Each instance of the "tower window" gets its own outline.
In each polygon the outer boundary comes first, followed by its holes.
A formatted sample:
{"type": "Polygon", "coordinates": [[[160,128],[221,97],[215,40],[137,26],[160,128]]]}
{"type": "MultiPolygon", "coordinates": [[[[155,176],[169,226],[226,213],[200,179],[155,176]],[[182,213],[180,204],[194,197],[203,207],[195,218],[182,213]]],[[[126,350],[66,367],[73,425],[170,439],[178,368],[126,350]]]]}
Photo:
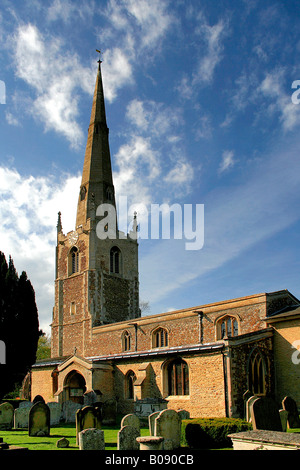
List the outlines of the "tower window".
{"type": "Polygon", "coordinates": [[[80,191],[80,199],[82,202],[85,198],[86,194],[86,190],[85,186],[83,186],[80,191]]]}
{"type": "Polygon", "coordinates": [[[117,247],[113,247],[110,251],[110,273],[120,274],[121,272],[121,252],[119,248],[117,247]]]}
{"type": "Polygon", "coordinates": [[[78,272],[79,270],[79,252],[77,248],[75,247],[74,247],[70,250],[69,257],[69,275],[71,275],[78,272]]]}
{"type": "Polygon", "coordinates": [[[159,328],[155,330],[152,335],[152,347],[155,348],[167,347],[168,345],[168,331],[163,328],[159,328]]]}

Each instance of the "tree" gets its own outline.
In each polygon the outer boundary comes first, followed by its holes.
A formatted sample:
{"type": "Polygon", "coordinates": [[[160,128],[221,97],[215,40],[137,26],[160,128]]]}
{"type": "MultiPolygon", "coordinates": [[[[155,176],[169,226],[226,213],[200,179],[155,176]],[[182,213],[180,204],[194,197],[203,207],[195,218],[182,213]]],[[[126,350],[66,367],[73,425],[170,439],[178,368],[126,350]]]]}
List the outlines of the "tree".
{"type": "Polygon", "coordinates": [[[16,384],[20,385],[24,377],[36,360],[36,354],[38,339],[41,333],[39,330],[38,313],[35,300],[35,294],[32,285],[25,272],[23,271],[20,278],[16,272],[12,258],[7,262],[4,254],[0,251],[0,339],[5,343],[6,349],[6,364],[1,364],[0,399],[5,394],[15,388],[16,384]]]}
{"type": "Polygon", "coordinates": [[[43,333],[40,337],[38,342],[38,346],[36,356],[36,360],[41,360],[46,359],[51,357],[51,340],[50,336],[43,333]]]}

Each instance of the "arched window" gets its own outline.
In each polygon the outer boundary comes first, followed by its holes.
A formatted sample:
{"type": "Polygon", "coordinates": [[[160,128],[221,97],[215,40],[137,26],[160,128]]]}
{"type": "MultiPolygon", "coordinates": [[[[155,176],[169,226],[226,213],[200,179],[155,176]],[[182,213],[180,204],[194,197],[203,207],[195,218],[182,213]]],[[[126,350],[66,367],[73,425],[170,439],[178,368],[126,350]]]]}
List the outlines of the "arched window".
{"type": "Polygon", "coordinates": [[[122,350],[125,352],[130,350],[131,348],[131,336],[130,334],[127,330],[123,332],[122,337],[122,350]]]}
{"type": "Polygon", "coordinates": [[[188,366],[186,362],[180,358],[174,360],[169,363],[167,367],[168,385],[168,395],[189,395],[189,375],[188,366]]]}
{"type": "Polygon", "coordinates": [[[252,353],[250,357],[248,371],[249,390],[255,395],[265,395],[265,387],[266,369],[266,365],[263,357],[261,353],[257,348],[252,353]]]}
{"type": "Polygon", "coordinates": [[[135,373],[131,370],[129,371],[128,371],[125,377],[125,398],[129,399],[133,399],[134,397],[134,382],[136,381],[136,377],[135,373]]]}
{"type": "Polygon", "coordinates": [[[120,274],[121,272],[121,252],[119,248],[117,247],[112,247],[110,251],[110,273],[120,274]]]}
{"type": "Polygon", "coordinates": [[[219,340],[230,337],[238,336],[239,332],[239,327],[238,322],[236,318],[231,316],[225,316],[220,319],[217,324],[217,339],[219,340]]]}
{"type": "Polygon", "coordinates": [[[152,334],[152,347],[155,348],[167,347],[168,345],[168,333],[166,329],[162,328],[157,328],[152,334]]]}
{"type": "Polygon", "coordinates": [[[69,256],[69,275],[71,275],[78,272],[79,270],[79,252],[77,248],[77,247],[74,246],[70,251],[69,256]]]}

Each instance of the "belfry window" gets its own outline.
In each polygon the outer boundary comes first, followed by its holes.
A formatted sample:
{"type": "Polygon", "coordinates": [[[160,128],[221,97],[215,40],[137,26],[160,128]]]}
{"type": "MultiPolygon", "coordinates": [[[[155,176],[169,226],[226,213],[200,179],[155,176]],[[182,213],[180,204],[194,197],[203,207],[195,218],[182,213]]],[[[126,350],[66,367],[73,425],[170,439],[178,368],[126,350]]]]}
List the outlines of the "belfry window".
{"type": "Polygon", "coordinates": [[[167,367],[168,383],[168,395],[189,395],[189,374],[188,367],[187,363],[183,360],[179,358],[174,360],[169,363],[167,367]]]}
{"type": "Polygon", "coordinates": [[[121,252],[118,247],[113,247],[110,251],[110,273],[120,274],[121,272],[121,252]]]}
{"type": "Polygon", "coordinates": [[[155,330],[152,335],[152,347],[155,348],[167,347],[168,345],[168,333],[166,329],[162,328],[159,328],[155,330]]]}
{"type": "Polygon", "coordinates": [[[74,247],[70,250],[69,257],[69,275],[71,275],[78,272],[79,270],[79,252],[77,248],[78,247],[74,247]]]}

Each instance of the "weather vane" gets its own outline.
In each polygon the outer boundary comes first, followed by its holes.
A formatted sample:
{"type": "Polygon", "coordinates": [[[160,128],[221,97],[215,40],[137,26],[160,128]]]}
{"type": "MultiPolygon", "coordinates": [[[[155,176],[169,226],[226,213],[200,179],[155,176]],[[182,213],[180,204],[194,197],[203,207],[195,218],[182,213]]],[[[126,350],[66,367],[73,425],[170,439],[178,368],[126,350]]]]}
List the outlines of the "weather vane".
{"type": "MultiPolygon", "coordinates": [[[[96,52],[98,52],[101,58],[101,53],[102,55],[101,51],[96,49],[96,52]]],[[[100,57],[98,62],[101,63],[102,63],[101,59],[100,57]]]]}

